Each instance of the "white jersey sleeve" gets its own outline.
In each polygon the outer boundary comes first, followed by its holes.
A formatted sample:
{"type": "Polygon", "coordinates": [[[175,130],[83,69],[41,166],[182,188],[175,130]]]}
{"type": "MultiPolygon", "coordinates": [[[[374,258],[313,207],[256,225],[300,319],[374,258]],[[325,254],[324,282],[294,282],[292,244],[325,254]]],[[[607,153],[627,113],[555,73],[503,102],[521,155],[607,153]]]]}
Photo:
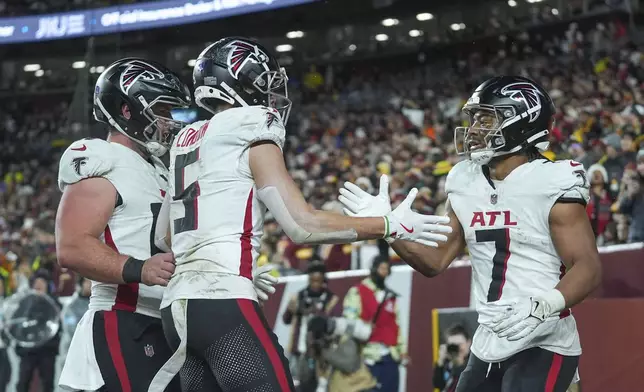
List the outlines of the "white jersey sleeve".
{"type": "Polygon", "coordinates": [[[71,144],[63,154],[59,163],[59,169],[58,184],[61,191],[64,191],[65,187],[80,181],[86,178],[107,176],[114,169],[114,161],[113,154],[110,153],[109,143],[100,139],[82,139],[71,144]]]}
{"type": "Polygon", "coordinates": [[[263,141],[272,141],[282,149],[285,141],[285,128],[278,111],[274,109],[265,107],[255,106],[256,107],[243,108],[243,110],[232,112],[240,117],[236,120],[240,126],[239,139],[245,149],[256,143],[263,141]]]}
{"type": "Polygon", "coordinates": [[[550,197],[554,199],[553,201],[578,202],[585,205],[589,200],[589,180],[582,164],[571,160],[562,160],[543,164],[544,169],[548,169],[544,176],[544,184],[550,197]]]}

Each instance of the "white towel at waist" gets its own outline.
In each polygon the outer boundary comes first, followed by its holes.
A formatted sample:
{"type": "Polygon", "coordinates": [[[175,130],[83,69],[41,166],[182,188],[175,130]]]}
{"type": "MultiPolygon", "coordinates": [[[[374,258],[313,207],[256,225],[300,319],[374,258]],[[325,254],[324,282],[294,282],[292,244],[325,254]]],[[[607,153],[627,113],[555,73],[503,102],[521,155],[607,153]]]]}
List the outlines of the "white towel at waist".
{"type": "Polygon", "coordinates": [[[58,383],[61,388],[72,391],[95,391],[102,387],[104,383],[95,355],[93,339],[93,328],[94,316],[97,310],[88,310],[82,317],[77,326],[71,341],[64,366],[58,383]]]}

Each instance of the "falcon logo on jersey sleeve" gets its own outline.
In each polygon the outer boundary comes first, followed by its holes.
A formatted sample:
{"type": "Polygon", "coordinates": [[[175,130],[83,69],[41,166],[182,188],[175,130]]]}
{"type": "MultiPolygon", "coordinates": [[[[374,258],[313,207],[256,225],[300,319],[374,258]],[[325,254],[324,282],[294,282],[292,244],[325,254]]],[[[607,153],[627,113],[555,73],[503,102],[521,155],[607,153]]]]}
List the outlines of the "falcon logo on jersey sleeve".
{"type": "Polygon", "coordinates": [[[226,46],[231,48],[228,54],[227,62],[229,71],[232,76],[237,79],[240,71],[248,61],[250,61],[256,64],[265,64],[266,71],[270,70],[267,65],[268,61],[268,56],[261,50],[257,46],[249,44],[248,43],[236,40],[231,42],[226,46]]]}
{"type": "Polygon", "coordinates": [[[267,117],[266,124],[267,128],[269,128],[274,125],[276,125],[280,128],[283,128],[283,125],[280,118],[279,119],[279,114],[276,110],[271,108],[267,108],[268,111],[266,113],[267,117]]]}
{"type": "MultiPolygon", "coordinates": [[[[520,82],[522,83],[514,83],[506,86],[501,89],[501,94],[507,96],[511,99],[518,102],[523,102],[528,109],[525,115],[529,116],[529,122],[535,121],[539,116],[542,107],[541,102],[540,93],[534,85],[530,83],[520,82]]],[[[522,113],[515,114],[519,117],[522,113]]]]}
{"type": "Polygon", "coordinates": [[[146,80],[162,79],[164,78],[164,74],[152,65],[139,60],[135,60],[127,64],[127,67],[120,77],[120,86],[122,91],[127,95],[130,88],[138,79],[143,78],[146,80]]]}
{"type": "Polygon", "coordinates": [[[87,158],[85,157],[77,157],[72,160],[72,165],[77,175],[81,176],[81,172],[80,171],[81,167],[85,165],[87,160],[87,158]]]}

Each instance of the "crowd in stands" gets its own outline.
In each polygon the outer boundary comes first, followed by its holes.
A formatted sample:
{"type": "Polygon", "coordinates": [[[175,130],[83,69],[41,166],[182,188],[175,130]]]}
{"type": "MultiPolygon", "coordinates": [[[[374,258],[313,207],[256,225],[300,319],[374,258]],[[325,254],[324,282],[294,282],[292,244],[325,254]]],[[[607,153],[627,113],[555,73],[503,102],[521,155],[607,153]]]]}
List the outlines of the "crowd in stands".
{"type": "MultiPolygon", "coordinates": [[[[442,214],[446,198],[444,184],[446,175],[462,157],[455,154],[453,129],[467,120],[459,111],[469,93],[482,81],[495,74],[519,74],[534,78],[549,90],[557,105],[557,116],[549,150],[543,154],[551,160],[574,158],[586,167],[592,189],[588,212],[599,245],[644,241],[644,136],[641,129],[644,118],[644,72],[640,64],[644,59],[640,47],[629,40],[626,27],[619,22],[598,25],[594,30],[582,33],[573,23],[564,35],[550,39],[521,36],[516,39],[500,39],[498,48],[471,48],[456,57],[418,61],[413,66],[343,65],[309,70],[305,74],[293,77],[292,93],[296,102],[287,129],[286,162],[309,203],[318,208],[340,211],[336,193],[345,181],[352,181],[370,192],[375,192],[380,174],[391,175],[392,201],[400,202],[413,186],[421,190],[414,206],[420,212],[442,214]]],[[[55,259],[54,218],[60,195],[56,183],[58,158],[66,143],[58,139],[61,127],[69,139],[80,138],[65,120],[67,105],[63,103],[34,107],[16,100],[0,109],[0,147],[3,153],[0,157],[0,289],[6,296],[28,283],[28,275],[41,268],[51,273],[53,286],[62,296],[73,292],[75,277],[68,271],[60,271],[55,259]]],[[[311,247],[296,245],[289,241],[268,215],[259,263],[274,262],[282,275],[301,273],[311,260],[323,260],[329,271],[350,269],[352,245],[311,247]]]]}

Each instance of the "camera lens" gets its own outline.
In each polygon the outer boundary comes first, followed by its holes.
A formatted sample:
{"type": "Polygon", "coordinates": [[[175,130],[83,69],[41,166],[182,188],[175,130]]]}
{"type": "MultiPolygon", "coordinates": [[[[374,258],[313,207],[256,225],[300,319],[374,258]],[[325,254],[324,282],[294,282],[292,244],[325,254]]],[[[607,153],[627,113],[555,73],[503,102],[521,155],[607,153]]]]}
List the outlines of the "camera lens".
{"type": "Polygon", "coordinates": [[[459,345],[455,344],[448,344],[447,347],[447,352],[450,354],[458,354],[460,350],[460,349],[459,345]]]}

